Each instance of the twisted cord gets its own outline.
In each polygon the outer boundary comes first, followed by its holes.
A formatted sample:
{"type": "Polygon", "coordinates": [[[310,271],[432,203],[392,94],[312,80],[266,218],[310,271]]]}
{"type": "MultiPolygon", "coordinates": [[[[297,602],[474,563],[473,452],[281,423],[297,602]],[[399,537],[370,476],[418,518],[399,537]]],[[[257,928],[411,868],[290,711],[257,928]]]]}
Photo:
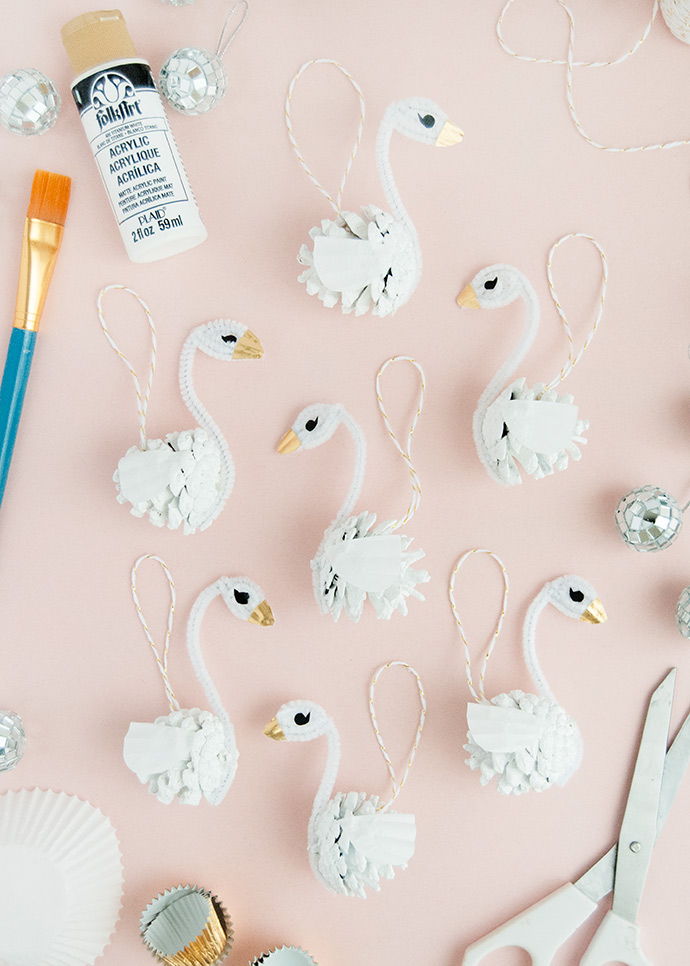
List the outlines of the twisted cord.
{"type": "Polygon", "coordinates": [[[553,389],[563,381],[581,359],[584,353],[589,346],[596,332],[602,316],[608,281],[608,263],[603,249],[593,237],[587,234],[577,232],[565,235],[556,242],[550,250],[547,259],[547,276],[551,297],[563,324],[569,343],[568,361],[560,371],[559,375],[546,386],[544,391],[553,389]],[[579,237],[592,242],[600,256],[602,264],[602,282],[599,300],[599,306],[595,320],[589,332],[579,353],[574,356],[574,344],[571,329],[557,295],[553,281],[552,268],[553,255],[558,247],[568,239],[579,237]]]}
{"type": "Polygon", "coordinates": [[[145,554],[137,559],[131,571],[131,592],[138,617],[142,625],[146,637],[153,651],[161,675],[163,679],[167,699],[171,711],[181,710],[168,678],[168,654],[170,638],[173,624],[176,599],[174,582],[171,574],[165,562],[157,556],[152,554],[145,554]],[[166,576],[169,586],[171,599],[162,658],[149,630],[146,620],[140,605],[136,589],[136,573],[141,563],[148,559],[154,560],[160,565],[166,576]]]}
{"type": "Polygon", "coordinates": [[[134,291],[126,286],[119,284],[111,284],[101,289],[97,301],[97,310],[101,326],[108,342],[123,362],[131,374],[135,389],[137,401],[137,409],[139,418],[140,440],[140,448],[145,451],[147,447],[145,428],[146,417],[156,364],[157,340],[155,327],[150,309],[141,297],[134,291]],[[151,334],[151,357],[148,380],[145,392],[142,397],[141,386],[137,374],[128,358],[121,351],[115,342],[106,325],[102,307],[103,296],[110,290],[121,290],[129,293],[138,301],[146,314],[151,334]]]}
{"type": "Polygon", "coordinates": [[[378,744],[389,771],[393,792],[392,797],[385,803],[378,806],[377,811],[385,811],[394,803],[406,781],[409,775],[421,737],[426,717],[426,700],[421,678],[413,667],[404,661],[392,661],[385,664],[376,671],[372,679],[370,687],[370,715],[378,744]],[[405,667],[416,679],[421,708],[420,718],[405,771],[400,781],[397,781],[393,764],[383,742],[379,729],[375,711],[374,694],[377,681],[384,670],[394,666],[405,667]]]}
{"type": "MultiPolygon", "coordinates": [[[[604,61],[579,61],[573,62],[572,67],[602,67],[618,65],[635,53],[648,37],[656,17],[659,7],[659,0],[654,0],[651,16],[640,38],[630,49],[614,60],[604,61]]],[[[507,12],[516,0],[508,0],[502,10],[496,25],[496,31],[500,45],[505,52],[522,61],[539,64],[566,65],[568,61],[548,58],[539,58],[526,55],[521,55],[508,46],[504,39],[502,29],[503,21],[507,12]]]]}
{"type": "Polygon", "coordinates": [[[249,7],[247,0],[239,0],[231,8],[224,22],[222,30],[219,39],[216,54],[221,60],[224,57],[230,45],[237,35],[243,25],[248,13],[249,7]],[[239,22],[230,35],[224,47],[222,47],[225,33],[229,22],[234,12],[241,2],[244,6],[244,11],[239,22]]]}
{"type": "Polygon", "coordinates": [[[378,404],[385,427],[396,448],[407,465],[410,476],[412,489],[412,500],[403,518],[395,523],[393,530],[405,525],[414,515],[420,505],[422,489],[420,480],[415,468],[412,463],[411,454],[412,438],[416,428],[418,420],[423,408],[426,385],[424,369],[416,360],[408,356],[394,356],[387,360],[378,371],[376,378],[376,392],[378,404]],[[418,370],[420,377],[420,389],[416,411],[407,436],[407,446],[405,451],[401,446],[394,432],[384,407],[381,389],[381,377],[390,364],[399,361],[409,362],[418,370]]]}
{"type": "Polygon", "coordinates": [[[285,107],[285,119],[289,138],[299,162],[312,182],[326,198],[336,214],[341,214],[341,207],[342,197],[346,181],[360,144],[365,116],[365,106],[364,97],[361,89],[352,76],[341,64],[334,60],[319,58],[304,63],[290,82],[285,107]],[[294,134],[291,118],[291,102],[296,82],[305,71],[315,64],[329,64],[335,66],[348,78],[359,97],[360,109],[360,118],[355,142],[349,156],[345,170],[335,200],[317,179],[308,166],[297,144],[294,134]]]}
{"type": "Polygon", "coordinates": [[[463,555],[457,562],[450,579],[449,594],[450,601],[455,620],[459,629],[465,653],[465,671],[468,685],[471,693],[477,702],[488,700],[485,694],[484,686],[487,664],[495,646],[503,625],[507,604],[509,589],[509,583],[506,568],[498,556],[491,551],[481,548],[474,548],[463,555]],[[471,667],[471,658],[469,646],[457,608],[454,591],[455,579],[458,572],[465,560],[476,553],[485,554],[493,558],[501,569],[504,583],[504,591],[500,614],[493,634],[486,649],[480,671],[478,693],[474,689],[471,667]]]}

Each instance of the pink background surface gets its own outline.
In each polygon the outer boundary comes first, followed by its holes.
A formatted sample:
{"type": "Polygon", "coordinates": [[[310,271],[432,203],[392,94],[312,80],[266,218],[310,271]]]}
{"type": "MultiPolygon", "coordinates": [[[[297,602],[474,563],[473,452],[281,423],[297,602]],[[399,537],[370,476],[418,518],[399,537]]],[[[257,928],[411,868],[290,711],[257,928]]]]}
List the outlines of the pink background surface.
{"type": "MultiPolygon", "coordinates": [[[[22,714],[30,743],[20,767],[0,777],[0,790],[41,785],[85,796],[110,816],[121,838],[125,872],[124,906],[103,966],[149,962],[138,936],[138,914],[157,892],[184,881],[214,889],[230,910],[237,938],[229,961],[241,964],[278,943],[301,944],[326,966],[459,964],[465,945],[586,868],[616,838],[648,694],[671,665],[680,666],[673,728],[690,702],[688,646],[675,629],[675,603],[690,574],[687,533],[662,555],[636,555],[623,545],[612,524],[615,502],[633,486],[657,481],[684,503],[688,496],[690,151],[604,155],[577,136],[566,111],[564,68],[521,64],[501,51],[493,31],[500,3],[253,1],[247,21],[227,57],[230,88],[222,105],[208,116],[170,118],[210,236],[205,245],[172,260],[137,267],[126,256],[69,94],[71,74],[58,29],[86,6],[77,0],[23,0],[3,17],[2,70],[34,65],[54,78],[64,98],[60,119],[45,137],[23,140],[0,131],[4,175],[0,183],[0,299],[11,319],[22,226],[35,167],[70,174],[74,183],[65,239],[49,297],[0,522],[0,580],[3,621],[0,704],[22,714]],[[435,99],[466,132],[462,145],[438,153],[394,135],[391,154],[396,180],[419,234],[424,260],[421,282],[411,301],[392,319],[346,317],[325,308],[296,282],[298,248],[329,207],[300,169],[286,137],[282,108],[288,83],[301,62],[331,56],[353,71],[368,100],[365,133],[345,194],[345,206],[385,202],[375,169],[375,130],[388,102],[417,94],[435,99]],[[489,480],[474,451],[470,421],[479,393],[517,338],[523,319],[520,305],[489,314],[457,309],[454,296],[479,268],[498,260],[517,265],[533,281],[544,307],[541,333],[518,375],[550,380],[565,359],[566,341],[548,296],[544,262],[552,242],[572,230],[594,234],[609,257],[609,295],[600,332],[566,385],[591,423],[583,460],[555,477],[506,490],[489,480]],[[467,693],[460,642],[447,599],[448,577],[457,556],[477,545],[500,554],[512,580],[506,624],[488,674],[487,691],[531,688],[519,646],[524,610],[546,580],[574,572],[594,583],[610,617],[593,630],[548,609],[539,624],[538,652],[556,694],[582,727],[585,762],[567,787],[506,800],[463,765],[467,693]],[[191,537],[155,529],[116,503],[111,473],[138,433],[132,385],[102,336],[94,307],[99,288],[115,281],[131,286],[148,301],[158,325],[160,350],[148,425],[151,437],[191,425],[177,387],[177,359],[191,327],[215,317],[234,317],[253,328],[266,348],[262,362],[231,367],[200,356],[195,369],[199,393],[227,437],[237,466],[236,486],[224,513],[208,531],[191,537]],[[411,603],[409,618],[377,623],[370,607],[358,625],[321,617],[312,596],[309,561],[349,484],[354,450],[344,429],[319,451],[279,458],[274,446],[305,404],[342,401],[365,430],[370,454],[360,506],[394,518],[408,505],[407,475],[382,426],[373,390],[377,367],[395,353],[415,355],[425,367],[429,391],[413,449],[424,492],[420,511],[406,530],[426,552],[427,601],[411,603]],[[387,775],[368,720],[368,686],[374,668],[393,658],[412,662],[424,680],[429,715],[416,763],[397,805],[417,815],[417,849],[410,866],[365,901],[331,896],[312,878],[305,849],[308,816],[325,759],[325,744],[277,745],[261,731],[283,701],[303,696],[321,703],[336,720],[344,747],[337,788],[387,794],[387,775]],[[271,630],[241,624],[216,602],[202,625],[202,648],[236,728],[241,758],[235,783],[220,807],[161,806],[124,766],[120,747],[129,722],[166,713],[162,687],[129,596],[129,570],[138,555],[151,552],[165,558],[176,580],[179,604],[169,671],[182,706],[206,705],[183,644],[185,621],[196,595],[221,574],[247,574],[261,584],[276,616],[271,630]]],[[[577,72],[575,94],[583,121],[595,137],[615,145],[686,137],[690,53],[659,20],[644,48],[620,68],[577,72]]],[[[690,782],[685,782],[655,854],[640,915],[645,949],[656,964],[687,961],[690,782]]],[[[317,67],[298,85],[292,119],[304,154],[328,185],[337,185],[356,128],[357,98],[336,70],[317,67]]],[[[176,10],[155,0],[121,4],[137,48],[158,69],[171,50],[189,43],[213,48],[228,4],[207,0],[176,10]]],[[[609,59],[630,48],[649,17],[650,2],[577,0],[577,56],[609,59]]],[[[591,325],[599,286],[598,256],[580,240],[559,251],[553,270],[579,340],[591,325]]],[[[478,659],[495,620],[501,593],[500,573],[489,558],[474,558],[458,580],[458,600],[478,659]]],[[[534,0],[510,11],[505,35],[519,50],[564,57],[568,20],[556,3],[534,0]]],[[[379,723],[396,762],[402,765],[416,722],[414,681],[392,670],[378,688],[379,723]]],[[[113,333],[142,369],[147,361],[146,330],[133,302],[113,295],[106,306],[113,333]]],[[[400,367],[387,372],[384,391],[395,426],[404,433],[415,391],[412,372],[400,367]]],[[[152,565],[139,576],[141,604],[160,636],[167,608],[166,584],[152,565]]],[[[596,923],[592,921],[560,952],[554,966],[578,962],[596,923]]],[[[515,949],[487,959],[487,966],[527,963],[515,949]]]]}

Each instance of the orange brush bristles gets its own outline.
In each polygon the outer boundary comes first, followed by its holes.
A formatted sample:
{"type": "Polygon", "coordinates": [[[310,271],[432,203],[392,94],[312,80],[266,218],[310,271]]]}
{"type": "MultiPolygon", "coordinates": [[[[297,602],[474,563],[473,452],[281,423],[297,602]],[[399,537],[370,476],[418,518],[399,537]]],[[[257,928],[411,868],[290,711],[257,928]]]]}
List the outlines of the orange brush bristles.
{"type": "Polygon", "coordinates": [[[35,173],[30,200],[27,212],[27,218],[34,218],[57,225],[64,226],[70,197],[71,181],[69,177],[38,169],[35,173]]]}

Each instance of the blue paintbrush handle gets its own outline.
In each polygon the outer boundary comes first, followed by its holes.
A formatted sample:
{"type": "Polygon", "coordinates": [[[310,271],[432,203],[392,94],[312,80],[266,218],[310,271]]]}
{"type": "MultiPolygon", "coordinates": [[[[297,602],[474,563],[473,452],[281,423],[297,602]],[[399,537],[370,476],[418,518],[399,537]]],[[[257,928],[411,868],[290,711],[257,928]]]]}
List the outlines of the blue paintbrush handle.
{"type": "Polygon", "coordinates": [[[36,332],[13,326],[0,389],[0,503],[2,502],[19,423],[36,340],[36,332]]]}

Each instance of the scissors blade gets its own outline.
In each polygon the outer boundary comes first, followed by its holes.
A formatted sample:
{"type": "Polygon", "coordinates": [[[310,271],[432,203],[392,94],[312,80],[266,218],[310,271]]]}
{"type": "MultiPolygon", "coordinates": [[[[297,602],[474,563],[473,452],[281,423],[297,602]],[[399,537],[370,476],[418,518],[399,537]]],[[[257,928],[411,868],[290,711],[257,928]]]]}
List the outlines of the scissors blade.
{"type": "Polygon", "coordinates": [[[676,673],[674,668],[656,689],[650,700],[618,842],[613,905],[613,912],[631,923],[635,922],[656,836],[662,780],[664,769],[676,673]]]}

